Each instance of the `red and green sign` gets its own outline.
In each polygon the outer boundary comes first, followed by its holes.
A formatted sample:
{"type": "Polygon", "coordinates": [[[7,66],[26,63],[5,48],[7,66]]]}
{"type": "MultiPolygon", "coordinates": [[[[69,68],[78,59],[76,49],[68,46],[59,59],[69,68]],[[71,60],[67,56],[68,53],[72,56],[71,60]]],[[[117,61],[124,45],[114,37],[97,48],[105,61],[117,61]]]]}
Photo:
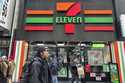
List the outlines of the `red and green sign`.
{"type": "Polygon", "coordinates": [[[56,2],[55,10],[50,9],[48,10],[39,10],[27,9],[26,12],[27,16],[25,20],[26,25],[25,28],[26,31],[53,31],[55,29],[55,25],[64,25],[64,29],[66,34],[74,34],[76,29],[76,28],[80,28],[75,26],[78,25],[80,25],[83,31],[114,31],[113,20],[112,14],[112,10],[107,9],[99,10],[87,9],[83,9],[82,6],[83,4],[79,2],[56,2]],[[102,26],[101,24],[106,24],[102,26]],[[86,24],[88,25],[83,25],[86,24]]]}

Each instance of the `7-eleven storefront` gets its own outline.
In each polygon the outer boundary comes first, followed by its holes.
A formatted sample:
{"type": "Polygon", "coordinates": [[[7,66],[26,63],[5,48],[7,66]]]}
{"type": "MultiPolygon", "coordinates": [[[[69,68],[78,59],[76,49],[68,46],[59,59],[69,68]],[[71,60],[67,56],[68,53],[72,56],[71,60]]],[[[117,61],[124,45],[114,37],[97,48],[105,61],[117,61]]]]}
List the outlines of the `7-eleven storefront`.
{"type": "Polygon", "coordinates": [[[31,0],[22,0],[21,4],[20,17],[20,22],[15,34],[16,41],[13,44],[11,59],[12,58],[14,59],[16,64],[16,68],[13,75],[13,81],[18,82],[21,76],[22,72],[22,68],[25,63],[26,59],[35,54],[35,49],[39,46],[45,46],[49,47],[50,52],[50,56],[54,54],[56,56],[62,59],[58,60],[62,62],[61,67],[58,73],[59,80],[68,80],[72,78],[72,75],[69,66],[73,56],[76,59],[80,65],[78,69],[79,69],[79,73],[83,73],[78,77],[88,82],[90,81],[95,82],[99,81],[100,82],[104,82],[109,83],[107,82],[118,83],[124,83],[125,79],[124,80],[125,77],[123,72],[125,67],[124,66],[124,52],[125,46],[124,42],[120,41],[116,41],[115,32],[116,34],[116,24],[115,19],[116,19],[114,6],[115,6],[112,0],[99,1],[97,0],[88,1],[88,0],[74,2],[76,1],[67,1],[63,0],[59,1],[51,1],[37,0],[39,1],[31,0]],[[81,72],[80,68],[82,68],[81,72]]]}
{"type": "MultiPolygon", "coordinates": [[[[124,68],[125,61],[124,63],[125,57],[125,42],[124,42],[116,41],[118,42],[113,42],[110,44],[103,47],[100,46],[96,47],[83,47],[88,49],[83,49],[82,48],[81,53],[86,53],[88,54],[80,55],[81,59],[80,58],[81,62],[80,64],[82,64],[84,70],[83,75],[86,77],[83,77],[84,80],[89,81],[97,81],[110,82],[108,81],[112,80],[112,83],[116,83],[114,82],[120,83],[124,83],[125,79],[124,69],[125,67],[124,68]],[[98,78],[99,78],[99,73],[100,73],[100,79],[98,79],[95,77],[95,80],[94,77],[90,74],[98,74],[98,78]],[[101,60],[103,60],[104,61],[100,61],[96,62],[96,60],[94,61],[89,61],[89,59],[93,60],[94,58],[94,56],[96,57],[95,59],[101,60]],[[101,73],[102,74],[106,75],[106,77],[101,77],[101,73]],[[102,54],[99,54],[101,49],[103,49],[102,54]],[[97,57],[96,54],[98,53],[100,57],[98,59],[97,57]],[[88,69],[86,68],[91,69],[91,71],[85,70],[88,69]],[[92,67],[87,67],[87,65],[89,65],[92,67]],[[95,69],[97,68],[104,68],[102,69],[95,69]],[[103,58],[101,59],[101,57],[103,54],[103,58]],[[93,53],[95,52],[95,55],[94,54],[90,54],[93,53]],[[101,72],[95,72],[97,71],[101,71],[101,72]],[[110,76],[108,78],[107,74],[108,75],[110,76]],[[88,61],[88,63],[86,62],[88,61]],[[91,57],[93,58],[90,58],[91,57]],[[88,57],[88,60],[87,59],[88,57]],[[83,59],[85,60],[82,60],[83,59]],[[112,79],[109,79],[110,78],[112,79]]],[[[34,51],[33,50],[33,46],[35,45],[31,45],[24,41],[16,41],[14,45],[15,48],[13,50],[13,56],[10,57],[13,58],[16,64],[16,68],[13,75],[13,81],[19,81],[22,72],[22,68],[26,60],[26,59],[29,55],[32,56],[34,51]],[[30,51],[28,54],[28,50],[30,51]]],[[[70,69],[64,69],[69,67],[65,66],[64,64],[58,73],[58,77],[60,78],[66,78],[62,80],[68,80],[70,78],[72,78],[70,71],[70,69]]],[[[50,53],[52,52],[56,52],[55,50],[51,50],[55,48],[56,47],[48,45],[49,47],[50,53]]],[[[65,49],[67,48],[64,46],[58,46],[58,50],[62,50],[65,48],[65,49]]],[[[61,57],[64,58],[63,64],[69,63],[65,57],[61,57]]],[[[65,51],[61,53],[64,54],[67,52],[67,50],[65,50],[65,51]]],[[[68,47],[70,48],[71,50],[73,46],[68,47]]],[[[69,53],[71,52],[68,50],[68,54],[69,53]]],[[[78,48],[78,46],[74,46],[77,48],[78,48]]],[[[60,51],[57,53],[62,52],[60,51]]],[[[67,55],[71,56],[70,54],[67,55]]],[[[60,56],[62,55],[57,55],[60,56]]],[[[61,80],[63,79],[59,79],[61,80]]]]}

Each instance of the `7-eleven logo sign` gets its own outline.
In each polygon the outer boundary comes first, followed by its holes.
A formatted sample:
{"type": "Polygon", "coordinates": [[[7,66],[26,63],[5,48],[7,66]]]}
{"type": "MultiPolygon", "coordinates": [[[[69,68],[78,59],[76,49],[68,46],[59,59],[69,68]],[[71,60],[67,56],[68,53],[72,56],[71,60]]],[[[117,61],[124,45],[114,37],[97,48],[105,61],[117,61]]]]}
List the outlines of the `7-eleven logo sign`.
{"type": "Polygon", "coordinates": [[[65,12],[65,16],[60,17],[56,17],[56,23],[64,23],[65,33],[68,33],[73,34],[75,31],[75,23],[82,23],[83,19],[82,21],[82,17],[77,17],[77,16],[80,12],[81,11],[81,7],[80,2],[59,2],[57,3],[56,4],[56,8],[57,12],[65,12]]]}
{"type": "Polygon", "coordinates": [[[59,25],[59,24],[64,25],[64,29],[66,34],[74,34],[77,29],[76,28],[77,24],[81,25],[82,27],[82,23],[85,23],[84,28],[85,31],[114,31],[114,24],[113,26],[114,21],[112,15],[113,11],[111,10],[105,10],[107,9],[100,10],[86,9],[82,9],[81,7],[82,3],[78,2],[58,2],[55,4],[55,8],[56,12],[52,9],[51,8],[47,10],[39,10],[39,7],[38,10],[36,9],[33,10],[32,8],[27,10],[26,12],[27,16],[25,20],[26,25],[25,28],[26,31],[48,31],[52,32],[54,30],[56,26],[53,26],[54,24],[59,25]],[[83,14],[87,15],[89,15],[84,17],[82,16],[83,14]],[[88,16],[91,15],[93,16],[88,16]],[[98,16],[95,16],[96,15],[98,16]]]}
{"type": "Polygon", "coordinates": [[[26,17],[26,22],[27,26],[26,24],[25,29],[27,31],[52,31],[54,30],[54,28],[53,24],[56,23],[56,25],[60,24],[64,25],[66,35],[67,34],[74,34],[75,32],[75,25],[77,24],[81,24],[83,22],[82,17],[78,16],[81,10],[81,7],[80,2],[57,2],[56,5],[56,13],[55,17],[53,17],[54,13],[55,15],[54,10],[27,10],[27,12],[26,12],[28,17],[26,17]],[[36,15],[38,16],[36,17],[30,17],[33,15],[37,16],[36,15]],[[45,15],[48,15],[48,17],[45,17],[45,15]]]}

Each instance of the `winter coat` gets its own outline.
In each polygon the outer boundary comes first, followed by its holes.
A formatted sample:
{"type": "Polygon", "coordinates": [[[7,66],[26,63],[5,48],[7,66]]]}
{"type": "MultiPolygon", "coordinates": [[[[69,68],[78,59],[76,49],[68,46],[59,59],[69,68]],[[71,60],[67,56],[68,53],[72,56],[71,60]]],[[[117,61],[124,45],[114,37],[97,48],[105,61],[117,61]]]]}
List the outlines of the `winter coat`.
{"type": "Polygon", "coordinates": [[[8,66],[6,62],[5,61],[1,61],[3,62],[0,62],[0,83],[7,83],[7,72],[8,66]]]}
{"type": "Polygon", "coordinates": [[[35,57],[34,60],[33,64],[32,62],[31,72],[30,70],[31,76],[29,82],[30,83],[52,83],[51,80],[52,82],[51,77],[51,76],[49,68],[47,61],[39,57],[35,57]]]}
{"type": "Polygon", "coordinates": [[[52,75],[58,75],[58,66],[55,62],[55,64],[53,63],[51,64],[50,65],[50,70],[52,75]]]}
{"type": "Polygon", "coordinates": [[[3,72],[3,76],[6,77],[7,77],[8,67],[8,63],[10,62],[6,61],[2,61],[1,63],[0,61],[0,70],[2,74],[3,72]]]}

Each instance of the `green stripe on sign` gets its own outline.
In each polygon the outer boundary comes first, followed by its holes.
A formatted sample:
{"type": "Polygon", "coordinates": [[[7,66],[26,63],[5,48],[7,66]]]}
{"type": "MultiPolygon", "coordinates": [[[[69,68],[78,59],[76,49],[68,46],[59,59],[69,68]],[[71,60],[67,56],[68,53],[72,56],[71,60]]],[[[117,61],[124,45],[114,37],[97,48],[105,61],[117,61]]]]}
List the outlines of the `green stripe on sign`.
{"type": "Polygon", "coordinates": [[[85,19],[85,23],[113,23],[113,18],[111,17],[85,17],[84,21],[85,19]]]}
{"type": "Polygon", "coordinates": [[[53,23],[53,18],[51,17],[27,17],[26,19],[26,23],[53,23]]]}

